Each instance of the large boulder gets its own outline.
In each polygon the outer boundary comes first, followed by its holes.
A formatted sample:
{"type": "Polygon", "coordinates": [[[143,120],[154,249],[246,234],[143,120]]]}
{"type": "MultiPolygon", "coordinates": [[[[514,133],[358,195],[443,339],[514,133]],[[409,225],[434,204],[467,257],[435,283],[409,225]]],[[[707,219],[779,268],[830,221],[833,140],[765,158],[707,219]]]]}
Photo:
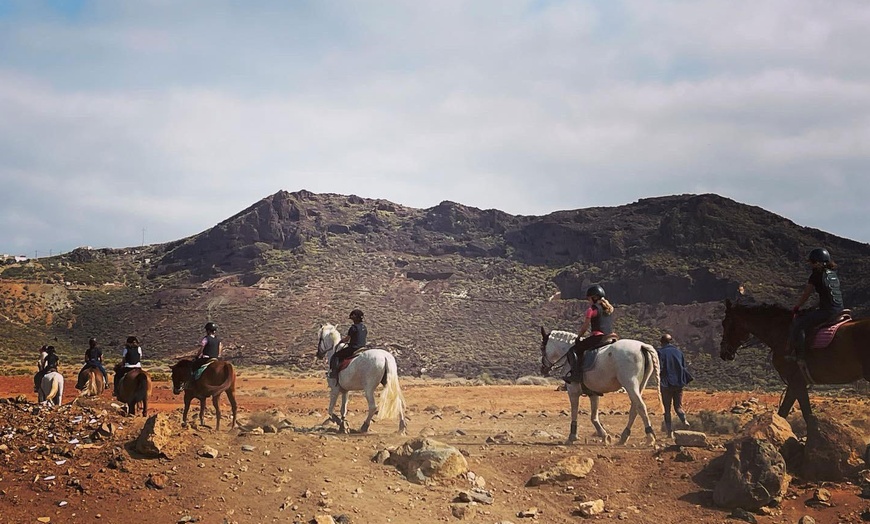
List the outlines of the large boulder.
{"type": "Polygon", "coordinates": [[[718,506],[731,509],[740,508],[750,511],[755,511],[775,501],[781,500],[787,489],[790,478],[786,471],[786,462],[773,445],[767,441],[749,437],[731,441],[726,446],[727,450],[724,459],[724,469],[721,479],[717,482],[713,491],[713,501],[718,506]]]}
{"type": "Polygon", "coordinates": [[[549,484],[558,482],[575,480],[585,478],[593,468],[594,462],[592,458],[572,455],[559,461],[551,467],[542,470],[531,477],[527,482],[526,486],[536,486],[544,484],[549,484]]]}
{"type": "Polygon", "coordinates": [[[385,463],[396,467],[405,474],[406,478],[412,482],[423,484],[428,484],[440,480],[454,478],[467,473],[468,469],[467,461],[459,450],[451,446],[432,439],[420,437],[408,441],[391,453],[385,463]]]}
{"type": "Polygon", "coordinates": [[[149,457],[154,457],[165,456],[170,458],[173,454],[173,450],[177,451],[177,446],[172,437],[172,427],[168,416],[162,413],[158,413],[149,417],[143,427],[135,443],[135,448],[137,452],[149,457]]]}
{"type": "Polygon", "coordinates": [[[755,417],[744,426],[741,432],[742,436],[769,441],[779,452],[790,467],[794,466],[800,457],[803,447],[798,440],[789,423],[786,419],[773,412],[765,412],[755,417]]]}
{"type": "Polygon", "coordinates": [[[802,479],[814,481],[841,481],[855,476],[863,467],[862,453],[866,445],[861,435],[850,427],[826,418],[819,417],[816,424],[807,424],[807,437],[801,471],[802,479]]]}

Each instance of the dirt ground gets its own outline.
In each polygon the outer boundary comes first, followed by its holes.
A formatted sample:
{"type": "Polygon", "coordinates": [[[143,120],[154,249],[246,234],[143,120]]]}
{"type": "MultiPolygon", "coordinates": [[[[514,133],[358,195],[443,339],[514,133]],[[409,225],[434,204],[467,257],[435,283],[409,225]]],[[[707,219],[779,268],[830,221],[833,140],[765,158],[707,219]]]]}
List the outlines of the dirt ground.
{"type": "MultiPolygon", "coordinates": [[[[401,381],[409,420],[408,436],[398,435],[395,421],[377,421],[368,434],[338,435],[333,424],[321,425],[326,417],[328,394],[323,378],[255,378],[240,372],[237,386],[241,420],[248,426],[274,423],[281,431],[256,435],[228,427],[228,402],[222,397],[224,420],[221,433],[208,427],[180,429],[181,398],[172,395],[170,384],[156,383],[150,411],[168,413],[179,423],[177,439],[182,450],[170,459],[140,458],[130,446],[144,423],[144,417],[122,418],[109,395],[81,401],[57,415],[72,420],[83,413],[94,424],[113,421],[119,428],[114,436],[63,454],[24,445],[0,451],[0,523],[50,522],[55,523],[146,521],[152,523],[231,523],[310,522],[318,516],[331,515],[340,523],[426,523],[460,521],[481,523],[576,522],[586,520],[576,512],[580,501],[604,499],[606,511],[587,520],[607,520],[631,523],[731,523],[729,512],[712,506],[711,490],[695,481],[706,463],[723,453],[728,436],[715,436],[715,446],[694,449],[695,462],[675,461],[678,450],[659,431],[661,414],[653,388],[644,392],[661,445],[656,449],[645,446],[639,420],[627,447],[606,446],[594,439],[587,413],[580,416],[580,443],[563,445],[569,426],[567,395],[553,386],[471,386],[410,379],[401,381]],[[457,494],[473,486],[466,477],[430,486],[409,483],[395,468],[370,460],[379,451],[422,434],[459,448],[494,502],[469,507],[461,519],[454,514],[457,494]],[[528,488],[525,483],[540,469],[575,453],[594,459],[594,467],[586,479],[528,488]],[[218,458],[203,458],[196,453],[206,444],[219,451],[218,458]],[[161,490],[148,486],[149,475],[164,480],[161,490]],[[517,516],[535,508],[536,517],[517,516]]],[[[755,515],[759,523],[795,523],[806,514],[818,523],[861,522],[870,504],[851,483],[810,484],[795,479],[783,504],[770,515],[755,515]],[[825,487],[833,493],[833,507],[811,507],[806,504],[817,487],[825,487]]],[[[702,409],[725,413],[751,399],[756,412],[775,408],[779,395],[687,391],[685,403],[690,419],[702,409]]],[[[813,397],[814,406],[866,430],[869,413],[867,399],[813,397]]],[[[618,435],[626,421],[628,396],[616,393],[603,396],[601,420],[612,434],[618,435]]],[[[24,393],[32,401],[30,377],[0,377],[0,399],[24,393]]],[[[351,394],[349,420],[357,428],[365,416],[365,401],[359,393],[351,394]]],[[[22,420],[0,420],[0,430],[22,425],[22,420]]],[[[208,402],[206,425],[214,427],[213,412],[208,402]]],[[[68,388],[66,402],[77,392],[68,388]]]]}

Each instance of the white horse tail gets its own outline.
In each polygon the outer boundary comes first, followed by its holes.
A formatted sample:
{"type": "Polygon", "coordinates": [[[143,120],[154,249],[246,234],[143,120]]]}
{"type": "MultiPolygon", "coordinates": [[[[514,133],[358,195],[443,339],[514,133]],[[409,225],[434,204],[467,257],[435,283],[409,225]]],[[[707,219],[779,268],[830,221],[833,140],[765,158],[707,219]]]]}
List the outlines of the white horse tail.
{"type": "Polygon", "coordinates": [[[382,392],[378,408],[379,418],[384,419],[394,419],[398,417],[403,423],[404,417],[405,401],[399,385],[397,366],[395,359],[391,355],[386,359],[385,374],[386,382],[382,392]]]}
{"type": "Polygon", "coordinates": [[[61,375],[57,374],[57,379],[53,376],[48,378],[51,385],[51,388],[48,394],[44,394],[44,398],[43,401],[46,401],[53,405],[58,406],[62,403],[62,395],[63,379],[61,375]]]}
{"type": "MultiPolygon", "coordinates": [[[[647,344],[643,344],[642,347],[645,353],[649,355],[652,361],[652,371],[656,378],[657,385],[656,390],[660,408],[663,414],[664,412],[664,406],[661,391],[660,360],[659,362],[658,353],[653,346],[647,344]]],[[[644,386],[645,388],[650,378],[649,374],[645,373],[644,386]]]]}

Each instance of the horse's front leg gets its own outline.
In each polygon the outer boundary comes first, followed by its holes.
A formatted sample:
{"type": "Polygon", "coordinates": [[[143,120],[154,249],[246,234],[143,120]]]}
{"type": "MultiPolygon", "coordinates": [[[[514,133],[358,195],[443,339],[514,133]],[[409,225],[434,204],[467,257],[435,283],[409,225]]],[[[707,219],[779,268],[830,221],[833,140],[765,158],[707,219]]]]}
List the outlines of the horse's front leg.
{"type": "Polygon", "coordinates": [[[580,392],[579,385],[576,383],[571,383],[566,386],[566,391],[569,397],[571,419],[570,430],[566,443],[570,444],[576,441],[577,436],[579,404],[580,392]]]}
{"type": "Polygon", "coordinates": [[[212,396],[212,400],[215,411],[216,421],[216,431],[220,431],[221,413],[219,403],[219,394],[212,396]]]}
{"type": "Polygon", "coordinates": [[[199,418],[199,425],[201,426],[205,426],[204,421],[205,401],[205,397],[203,397],[199,399],[200,403],[199,418]]]}
{"type": "Polygon", "coordinates": [[[368,429],[377,409],[374,393],[374,388],[370,389],[366,389],[365,393],[366,399],[368,403],[368,410],[367,417],[361,427],[360,430],[361,433],[367,433],[368,429]]]}
{"type": "Polygon", "coordinates": [[[339,432],[344,433],[348,433],[349,431],[346,420],[348,405],[348,391],[342,391],[341,394],[340,421],[339,432]]]}
{"type": "Polygon", "coordinates": [[[328,409],[328,416],[327,421],[331,421],[335,423],[340,426],[341,424],[341,419],[334,412],[339,393],[339,389],[337,386],[333,386],[330,391],[330,397],[328,409]]]}
{"type": "Polygon", "coordinates": [[[783,399],[778,409],[778,415],[783,418],[787,418],[797,398],[793,391],[792,385],[787,385],[787,387],[783,397],[783,399]]]}
{"type": "Polygon", "coordinates": [[[182,417],[182,427],[187,427],[188,423],[187,420],[190,406],[192,399],[192,395],[187,391],[185,391],[184,398],[184,405],[182,417]]]}
{"type": "Polygon", "coordinates": [[[590,419],[593,426],[596,430],[597,436],[603,439],[604,443],[608,446],[611,442],[611,438],[602,424],[599,419],[599,407],[600,395],[589,394],[590,406],[590,419]]]}

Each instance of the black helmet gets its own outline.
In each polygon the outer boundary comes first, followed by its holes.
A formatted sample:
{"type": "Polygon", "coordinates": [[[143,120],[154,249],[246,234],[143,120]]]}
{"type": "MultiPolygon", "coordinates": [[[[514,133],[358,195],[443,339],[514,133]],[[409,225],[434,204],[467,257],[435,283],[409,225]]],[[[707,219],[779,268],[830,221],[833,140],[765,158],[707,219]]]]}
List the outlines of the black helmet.
{"type": "Polygon", "coordinates": [[[586,293],[586,297],[597,296],[603,299],[606,295],[605,291],[601,285],[595,284],[588,288],[586,293]]]}
{"type": "Polygon", "coordinates": [[[808,257],[808,261],[813,262],[826,263],[831,262],[831,256],[829,252],[824,248],[815,248],[809,253],[808,257]]]}
{"type": "Polygon", "coordinates": [[[349,318],[354,319],[354,318],[358,318],[362,321],[364,315],[363,311],[359,309],[355,309],[350,312],[349,318]]]}
{"type": "Polygon", "coordinates": [[[92,338],[94,337],[90,338],[88,342],[89,344],[89,346],[93,347],[97,345],[97,341],[96,338],[92,338]]]}
{"type": "Polygon", "coordinates": [[[205,331],[208,332],[216,332],[217,330],[217,324],[213,322],[208,322],[205,326],[205,331]]]}

